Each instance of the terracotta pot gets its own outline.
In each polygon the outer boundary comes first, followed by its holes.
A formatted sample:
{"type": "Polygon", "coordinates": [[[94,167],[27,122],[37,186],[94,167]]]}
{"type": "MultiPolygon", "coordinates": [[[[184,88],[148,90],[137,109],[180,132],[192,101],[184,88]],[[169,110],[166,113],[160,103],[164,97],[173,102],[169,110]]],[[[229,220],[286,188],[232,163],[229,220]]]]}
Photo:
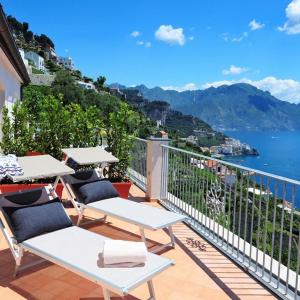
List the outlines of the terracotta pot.
{"type": "Polygon", "coordinates": [[[115,183],[112,183],[113,185],[119,193],[122,198],[128,199],[129,193],[130,187],[131,189],[132,182],[119,182],[115,183]]]}
{"type": "MultiPolygon", "coordinates": [[[[33,183],[31,184],[0,184],[0,187],[1,193],[7,193],[20,191],[24,190],[28,190],[43,187],[49,185],[49,183],[33,183]]],[[[58,197],[62,198],[63,186],[60,182],[57,186],[56,191],[58,197]]]]}
{"type": "Polygon", "coordinates": [[[37,151],[27,151],[26,154],[26,156],[35,156],[42,155],[45,154],[37,151]]]}

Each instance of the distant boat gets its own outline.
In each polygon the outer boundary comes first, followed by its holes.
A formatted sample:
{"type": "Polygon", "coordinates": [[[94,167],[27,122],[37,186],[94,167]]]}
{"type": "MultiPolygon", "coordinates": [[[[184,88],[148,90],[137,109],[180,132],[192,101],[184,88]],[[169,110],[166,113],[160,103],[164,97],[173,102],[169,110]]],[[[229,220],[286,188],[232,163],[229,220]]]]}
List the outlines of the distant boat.
{"type": "Polygon", "coordinates": [[[281,137],[277,136],[273,136],[270,138],[275,139],[279,139],[281,137]]]}
{"type": "Polygon", "coordinates": [[[264,166],[268,166],[269,164],[268,163],[264,163],[264,166]]]}

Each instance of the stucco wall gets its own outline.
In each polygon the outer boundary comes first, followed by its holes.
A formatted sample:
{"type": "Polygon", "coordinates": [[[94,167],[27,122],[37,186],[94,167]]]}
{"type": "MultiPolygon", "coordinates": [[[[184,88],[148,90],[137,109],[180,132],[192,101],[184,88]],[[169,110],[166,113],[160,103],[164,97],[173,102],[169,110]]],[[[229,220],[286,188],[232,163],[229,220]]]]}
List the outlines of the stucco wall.
{"type": "MultiPolygon", "coordinates": [[[[21,79],[9,61],[1,48],[0,49],[0,121],[2,124],[2,111],[4,104],[11,110],[13,103],[20,99],[21,95],[21,79]]],[[[2,135],[2,131],[0,129],[0,140],[2,135]]]]}

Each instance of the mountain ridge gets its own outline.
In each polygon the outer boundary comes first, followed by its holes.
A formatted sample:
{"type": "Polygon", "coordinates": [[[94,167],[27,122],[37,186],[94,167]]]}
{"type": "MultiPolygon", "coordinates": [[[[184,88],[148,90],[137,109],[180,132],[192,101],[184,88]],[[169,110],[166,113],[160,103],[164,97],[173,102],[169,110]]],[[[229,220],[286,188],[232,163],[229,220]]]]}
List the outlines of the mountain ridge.
{"type": "Polygon", "coordinates": [[[276,98],[270,92],[261,90],[247,83],[238,83],[230,85],[223,85],[219,87],[210,87],[204,90],[186,91],[179,92],[174,90],[165,90],[159,87],[149,88],[144,85],[140,85],[133,87],[127,89],[136,89],[146,98],[152,101],[156,100],[165,101],[169,103],[173,109],[199,118],[211,125],[216,130],[226,131],[235,130],[260,131],[286,131],[291,131],[300,130],[300,105],[287,102],[276,98]]]}

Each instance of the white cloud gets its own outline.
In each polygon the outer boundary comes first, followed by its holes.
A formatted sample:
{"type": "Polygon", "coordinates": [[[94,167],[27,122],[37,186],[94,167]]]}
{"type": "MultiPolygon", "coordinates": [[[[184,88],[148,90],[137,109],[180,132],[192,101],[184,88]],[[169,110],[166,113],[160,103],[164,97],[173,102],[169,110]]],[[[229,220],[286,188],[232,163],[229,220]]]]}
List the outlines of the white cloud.
{"type": "Polygon", "coordinates": [[[290,35],[299,34],[300,34],[300,0],[292,0],[286,8],[285,12],[286,14],[287,21],[283,24],[283,26],[278,27],[279,32],[280,31],[285,32],[290,35]]]}
{"type": "Polygon", "coordinates": [[[197,90],[198,88],[196,84],[192,83],[188,83],[183,86],[179,87],[180,86],[165,86],[161,87],[162,89],[167,90],[175,90],[179,92],[180,92],[188,90],[197,90]]]}
{"type": "Polygon", "coordinates": [[[136,43],[137,46],[144,46],[146,48],[150,48],[152,46],[151,42],[145,42],[141,40],[138,40],[136,43]]]}
{"type": "Polygon", "coordinates": [[[222,70],[222,74],[225,75],[236,75],[246,72],[248,69],[244,67],[238,67],[234,65],[232,65],[228,68],[230,69],[226,69],[222,70]]]}
{"type": "Polygon", "coordinates": [[[227,32],[223,33],[219,36],[226,42],[241,42],[243,40],[248,37],[248,32],[244,32],[238,36],[235,36],[235,37],[231,35],[227,32]]]}
{"type": "Polygon", "coordinates": [[[189,40],[193,41],[194,40],[194,36],[192,36],[188,37],[189,40]]]}
{"type": "Polygon", "coordinates": [[[186,41],[185,36],[183,32],[183,28],[173,28],[173,26],[171,25],[162,25],[156,30],[155,35],[156,39],[165,42],[169,44],[175,44],[182,46],[184,45],[186,41]]]}
{"type": "Polygon", "coordinates": [[[257,22],[254,18],[248,25],[251,31],[253,31],[261,29],[266,26],[265,25],[265,24],[257,22]]]}
{"type": "Polygon", "coordinates": [[[137,31],[133,31],[130,35],[133,37],[135,37],[135,38],[141,35],[141,32],[137,31]]]}
{"type": "Polygon", "coordinates": [[[240,42],[247,37],[248,37],[248,32],[243,32],[240,36],[236,37],[234,37],[230,40],[233,42],[240,42]]]}
{"type": "Polygon", "coordinates": [[[222,33],[220,37],[226,42],[230,41],[229,40],[229,35],[226,31],[225,33],[222,33]]]}
{"type": "Polygon", "coordinates": [[[260,80],[252,80],[245,78],[238,80],[225,80],[207,83],[201,86],[203,89],[211,87],[218,87],[222,85],[231,85],[237,83],[247,83],[252,85],[258,88],[263,90],[268,91],[274,96],[281,100],[287,101],[291,103],[300,103],[300,82],[292,79],[279,79],[273,76],[269,76],[260,80]]]}

